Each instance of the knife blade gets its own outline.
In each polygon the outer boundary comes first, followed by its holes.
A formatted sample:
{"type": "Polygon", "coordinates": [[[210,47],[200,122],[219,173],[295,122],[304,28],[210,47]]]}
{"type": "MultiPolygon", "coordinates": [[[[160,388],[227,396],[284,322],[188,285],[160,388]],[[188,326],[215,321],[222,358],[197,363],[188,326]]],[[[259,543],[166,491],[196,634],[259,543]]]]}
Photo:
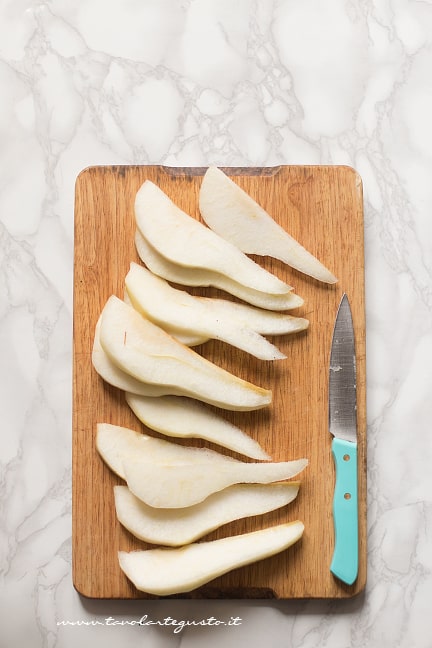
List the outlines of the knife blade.
{"type": "Polygon", "coordinates": [[[329,379],[329,430],[333,436],[332,445],[332,452],[335,465],[335,484],[333,500],[334,542],[334,549],[330,570],[338,579],[349,585],[354,583],[358,574],[358,501],[357,484],[358,480],[357,457],[357,411],[355,342],[352,316],[348,296],[344,293],[338,308],[334,327],[330,358],[329,379]]]}

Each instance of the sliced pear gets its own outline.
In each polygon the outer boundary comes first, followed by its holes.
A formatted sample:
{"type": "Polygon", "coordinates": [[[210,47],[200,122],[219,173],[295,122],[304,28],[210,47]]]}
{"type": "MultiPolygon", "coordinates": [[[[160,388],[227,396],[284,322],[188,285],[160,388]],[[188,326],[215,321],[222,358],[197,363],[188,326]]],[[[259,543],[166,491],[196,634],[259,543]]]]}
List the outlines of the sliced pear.
{"type": "Polygon", "coordinates": [[[280,334],[296,332],[307,328],[308,320],[290,315],[271,312],[221,299],[193,296],[184,291],[173,288],[163,279],[145,268],[132,262],[125,280],[126,292],[132,305],[146,317],[178,339],[178,334],[183,339],[197,339],[201,342],[207,339],[219,339],[247,352],[260,359],[267,360],[281,359],[286,357],[279,349],[260,335],[260,328],[275,330],[280,334]]]}
{"type": "Polygon", "coordinates": [[[176,390],[172,387],[149,384],[140,381],[123,371],[114,363],[110,359],[103,349],[100,343],[100,327],[101,317],[99,317],[96,327],[92,352],[92,364],[98,374],[109,384],[127,392],[144,396],[155,397],[163,396],[169,394],[183,394],[182,390],[176,390]]]}
{"type": "Polygon", "coordinates": [[[121,569],[138,590],[156,595],[163,596],[188,592],[231,570],[277,554],[291,546],[302,537],[304,526],[302,522],[296,521],[289,523],[275,526],[245,534],[223,538],[214,541],[195,543],[179,548],[160,548],[143,551],[129,552],[119,551],[118,556],[121,569]]]}
{"type": "Polygon", "coordinates": [[[234,278],[238,283],[253,289],[274,294],[284,294],[292,288],[251,260],[236,247],[184,212],[153,182],[146,180],[137,193],[135,201],[135,213],[137,226],[144,238],[164,257],[173,263],[189,268],[210,270],[219,274],[234,278]]]}
{"type": "Polygon", "coordinates": [[[158,508],[182,508],[194,505],[205,500],[208,496],[235,484],[244,483],[259,483],[263,484],[290,479],[302,471],[308,463],[306,459],[275,463],[245,463],[240,461],[230,462],[223,461],[213,462],[205,461],[200,464],[197,460],[193,463],[156,461],[144,464],[134,457],[128,457],[123,460],[123,467],[129,489],[141,500],[150,506],[158,508]]]}
{"type": "Polygon", "coordinates": [[[211,229],[244,252],[248,254],[267,255],[278,259],[299,271],[315,278],[323,282],[332,284],[337,282],[337,278],[316,258],[282,228],[274,220],[258,203],[220,169],[212,165],[205,173],[200,190],[199,201],[200,211],[204,221],[211,229]]]}
{"type": "Polygon", "coordinates": [[[100,344],[107,355],[120,369],[138,380],[149,384],[170,386],[183,394],[225,409],[240,410],[252,410],[264,407],[271,402],[271,391],[257,386],[238,377],[210,362],[180,343],[167,333],[142,316],[132,307],[115,296],[111,296],[105,305],[101,315],[100,334],[100,344]]]}
{"type": "MultiPolygon", "coordinates": [[[[247,325],[260,334],[271,335],[283,335],[298,332],[307,329],[310,322],[306,319],[301,317],[259,308],[248,306],[250,305],[229,301],[230,317],[235,318],[239,323],[239,325],[247,325]]],[[[223,301],[204,297],[201,299],[213,302],[223,301]]]]}
{"type": "Polygon", "coordinates": [[[254,439],[234,425],[219,416],[200,402],[188,398],[176,396],[167,396],[156,398],[141,396],[135,394],[127,393],[125,399],[139,420],[151,429],[168,436],[186,438],[200,438],[217,444],[254,459],[263,460],[270,460],[271,458],[254,439]]]}
{"type": "Polygon", "coordinates": [[[180,508],[198,503],[213,493],[238,483],[268,483],[292,478],[304,469],[308,463],[306,459],[287,462],[271,463],[246,463],[207,448],[184,446],[162,439],[158,439],[121,426],[104,423],[97,426],[96,439],[96,447],[101,457],[114,473],[127,482],[130,489],[137,497],[149,505],[164,508],[180,508]],[[179,491],[177,495],[170,493],[173,489],[179,491]],[[164,495],[165,482],[168,488],[164,495]],[[183,475],[189,471],[190,477],[183,475]],[[174,470],[168,471],[171,466],[174,470]]]}
{"type": "Polygon", "coordinates": [[[179,546],[191,543],[223,525],[238,519],[263,514],[285,506],[296,498],[300,485],[298,481],[276,484],[249,484],[235,485],[208,497],[204,502],[185,509],[158,509],[150,507],[134,496],[126,486],[114,486],[114,494],[117,517],[121,524],[137,538],[150,543],[171,546],[179,546]]]}
{"type": "Polygon", "coordinates": [[[229,462],[242,463],[229,456],[225,456],[211,449],[184,446],[173,443],[163,439],[158,439],[142,433],[124,427],[106,423],[97,424],[96,438],[96,447],[101,457],[111,470],[125,481],[124,461],[130,458],[139,461],[141,465],[148,463],[160,461],[166,462],[185,462],[191,464],[195,462],[208,462],[212,463],[223,462],[229,462]]]}
{"type": "Polygon", "coordinates": [[[248,288],[228,277],[208,270],[187,268],[169,261],[159,254],[146,240],[137,229],[135,236],[135,244],[138,255],[147,267],[155,274],[169,281],[183,285],[196,287],[200,286],[205,287],[211,286],[224,291],[250,304],[263,309],[282,311],[294,309],[303,305],[304,300],[291,290],[281,295],[276,295],[248,288]]]}

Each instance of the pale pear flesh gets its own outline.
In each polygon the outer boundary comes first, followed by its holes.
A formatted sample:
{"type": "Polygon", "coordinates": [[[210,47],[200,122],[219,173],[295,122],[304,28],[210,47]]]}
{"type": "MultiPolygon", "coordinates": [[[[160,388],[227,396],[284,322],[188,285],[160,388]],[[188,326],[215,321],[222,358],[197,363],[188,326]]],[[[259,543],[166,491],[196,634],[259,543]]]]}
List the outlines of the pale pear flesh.
{"type": "Polygon", "coordinates": [[[167,333],[137,312],[134,308],[112,295],[106,303],[101,315],[100,334],[100,344],[113,363],[137,380],[156,385],[168,385],[177,390],[181,389],[183,394],[225,409],[240,410],[244,411],[258,409],[269,405],[271,401],[271,391],[252,384],[232,374],[207,360],[189,348],[180,343],[167,333]]]}
{"type": "Polygon", "coordinates": [[[217,444],[253,459],[262,460],[270,460],[271,458],[251,436],[220,416],[200,402],[186,397],[172,396],[167,396],[156,398],[127,393],[126,401],[139,420],[151,429],[168,436],[184,438],[199,438],[217,444]]]}
{"type": "Polygon", "coordinates": [[[266,255],[276,258],[299,271],[323,282],[331,284],[337,282],[337,278],[314,256],[291,236],[248,194],[219,168],[212,166],[205,173],[200,190],[199,202],[202,218],[211,229],[247,254],[266,255]]]}
{"type": "Polygon", "coordinates": [[[289,286],[250,259],[236,247],[183,211],[153,182],[146,180],[137,192],[135,200],[135,214],[137,226],[144,238],[164,257],[172,262],[185,267],[207,269],[229,277],[234,275],[237,281],[247,287],[274,294],[284,294],[290,290],[289,286]]]}
{"type": "Polygon", "coordinates": [[[179,445],[166,440],[153,437],[122,426],[106,423],[98,423],[96,433],[96,447],[102,459],[112,471],[122,479],[126,480],[124,465],[125,460],[131,459],[138,461],[141,465],[154,462],[182,462],[190,464],[196,462],[200,463],[205,462],[215,463],[220,462],[240,462],[230,456],[225,456],[211,449],[179,445]]]}
{"type": "Polygon", "coordinates": [[[276,295],[256,290],[246,287],[229,277],[208,270],[187,268],[171,262],[160,255],[137,230],[135,234],[135,245],[138,255],[145,265],[155,274],[171,282],[192,287],[212,287],[222,290],[243,301],[263,309],[281,311],[296,309],[304,305],[304,300],[291,290],[281,295],[276,295]]]}
{"type": "MultiPolygon", "coordinates": [[[[234,318],[243,325],[247,324],[257,332],[261,334],[270,335],[283,335],[293,333],[307,329],[310,322],[306,319],[301,317],[259,308],[236,302],[230,301],[229,303],[230,317],[234,318]]],[[[213,303],[224,300],[218,300],[205,297],[200,297],[201,301],[213,303]]],[[[212,308],[216,308],[215,304],[212,308]]]]}
{"type": "Polygon", "coordinates": [[[306,459],[275,463],[245,463],[234,458],[204,447],[185,446],[137,432],[128,428],[107,423],[101,423],[97,425],[96,440],[96,447],[102,459],[113,472],[126,481],[131,491],[141,500],[151,506],[163,508],[181,508],[193,505],[205,500],[211,494],[238,483],[268,483],[290,479],[303,470],[308,463],[306,459]]]}
{"type": "Polygon", "coordinates": [[[275,346],[250,327],[230,318],[230,302],[224,300],[217,309],[212,308],[212,302],[222,302],[222,300],[215,299],[208,303],[201,298],[188,295],[192,300],[188,303],[179,303],[178,293],[185,292],[171,288],[165,281],[165,290],[161,287],[157,300],[151,290],[143,290],[139,292],[136,286],[131,286],[129,281],[128,295],[134,308],[165,330],[171,335],[188,346],[195,346],[195,344],[187,344],[189,339],[199,344],[210,339],[218,339],[246,352],[260,359],[268,361],[287,358],[284,354],[275,346]],[[195,332],[195,336],[191,336],[191,330],[195,332]]]}
{"type": "Polygon", "coordinates": [[[259,484],[246,484],[234,485],[210,496],[203,502],[185,509],[160,509],[148,506],[133,495],[127,486],[114,486],[114,494],[116,511],[119,522],[130,532],[139,539],[152,544],[159,544],[167,546],[179,546],[191,543],[223,525],[238,519],[264,514],[283,507],[292,502],[297,496],[300,484],[298,481],[263,485],[259,484]]]}
{"type": "Polygon", "coordinates": [[[195,296],[170,286],[165,280],[133,262],[125,279],[126,292],[133,307],[175,337],[179,334],[184,339],[195,336],[198,340],[215,339],[221,340],[251,354],[260,359],[269,360],[281,359],[286,357],[278,348],[260,335],[260,328],[267,328],[271,330],[277,330],[280,335],[301,331],[307,328],[308,320],[290,315],[272,312],[222,299],[195,296]]]}
{"type": "Polygon", "coordinates": [[[168,462],[159,461],[144,464],[133,457],[128,457],[123,460],[123,466],[127,484],[130,490],[141,500],[150,506],[161,508],[181,508],[191,506],[203,501],[210,495],[232,485],[240,483],[259,483],[263,484],[290,479],[302,471],[307,465],[307,459],[300,459],[286,462],[248,463],[237,461],[232,463],[224,462],[210,462],[206,461],[202,463],[168,462]]]}
{"type": "Polygon", "coordinates": [[[109,384],[126,392],[144,396],[157,397],[174,394],[183,394],[184,392],[180,389],[176,389],[168,386],[148,384],[138,380],[120,369],[107,355],[100,344],[100,322],[101,318],[99,318],[96,326],[92,352],[92,363],[94,368],[103,380],[109,384]]]}
{"type": "Polygon", "coordinates": [[[120,567],[127,577],[138,590],[152,594],[162,596],[189,592],[234,569],[250,564],[279,553],[296,543],[302,536],[304,529],[303,523],[297,520],[286,524],[278,525],[244,534],[206,542],[193,543],[180,548],[161,548],[131,552],[120,551],[118,555],[120,567]]]}

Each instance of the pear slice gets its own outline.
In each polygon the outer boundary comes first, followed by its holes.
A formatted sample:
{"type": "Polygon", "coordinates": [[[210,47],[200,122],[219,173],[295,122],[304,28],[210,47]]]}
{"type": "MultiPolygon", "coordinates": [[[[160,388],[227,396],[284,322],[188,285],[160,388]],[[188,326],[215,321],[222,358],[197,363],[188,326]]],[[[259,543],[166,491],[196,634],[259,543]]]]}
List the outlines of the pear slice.
{"type": "Polygon", "coordinates": [[[283,294],[291,290],[289,286],[250,259],[236,247],[183,211],[153,182],[146,180],[137,192],[135,200],[135,214],[137,226],[144,238],[164,257],[173,263],[189,268],[210,270],[219,274],[234,278],[238,283],[253,289],[274,294],[283,294]]]}
{"type": "Polygon", "coordinates": [[[204,269],[194,269],[175,264],[166,259],[155,250],[137,229],[135,236],[135,244],[138,255],[147,267],[155,274],[169,281],[187,286],[202,287],[210,286],[224,291],[250,304],[264,309],[281,311],[294,309],[303,305],[305,301],[291,290],[281,295],[267,293],[246,287],[229,277],[204,269]]]}
{"type": "Polygon", "coordinates": [[[181,390],[183,394],[225,409],[240,410],[252,410],[264,407],[271,402],[271,391],[257,386],[238,377],[210,362],[180,343],[167,333],[142,316],[132,307],[115,296],[111,296],[105,305],[101,315],[100,336],[100,344],[107,355],[120,369],[136,379],[146,383],[173,387],[176,391],[181,390]]]}
{"type": "Polygon", "coordinates": [[[195,462],[207,462],[215,464],[219,462],[229,462],[242,463],[232,457],[223,455],[211,449],[185,446],[179,445],[163,439],[159,439],[124,427],[106,423],[101,423],[97,425],[96,438],[96,447],[101,457],[111,470],[122,479],[126,479],[124,467],[124,461],[130,458],[139,461],[140,465],[159,461],[168,462],[183,462],[191,464],[195,462]]]}
{"type": "Polygon", "coordinates": [[[308,319],[267,311],[221,299],[194,296],[170,286],[165,280],[143,267],[132,262],[125,280],[126,292],[131,304],[146,317],[178,339],[178,333],[184,339],[197,338],[200,342],[206,339],[219,339],[247,352],[260,359],[267,360],[281,359],[286,357],[279,349],[260,335],[261,329],[273,331],[284,334],[300,331],[308,327],[308,319]]]}
{"type": "Polygon", "coordinates": [[[100,330],[101,318],[100,316],[96,325],[92,353],[92,363],[95,370],[107,383],[124,391],[142,396],[157,397],[164,396],[168,394],[183,394],[182,390],[176,390],[175,388],[167,386],[148,384],[138,380],[125,372],[112,362],[103,349],[100,343],[100,330]]]}
{"type": "Polygon", "coordinates": [[[210,495],[235,484],[244,483],[259,483],[263,484],[290,479],[302,471],[308,463],[306,459],[275,463],[247,463],[239,461],[231,462],[222,461],[214,462],[209,461],[189,463],[182,461],[157,461],[144,464],[136,458],[128,456],[123,459],[123,467],[129,489],[141,500],[150,506],[158,508],[182,508],[192,506],[203,501],[210,495]]]}
{"type": "Polygon", "coordinates": [[[156,595],[163,596],[188,592],[207,583],[217,577],[239,567],[253,563],[281,552],[291,546],[302,537],[304,526],[299,520],[285,524],[278,525],[252,532],[211,541],[190,544],[180,548],[159,548],[142,551],[129,552],[119,551],[118,556],[121,569],[138,590],[156,595]]]}
{"type": "Polygon", "coordinates": [[[210,166],[206,172],[201,185],[199,199],[200,212],[207,225],[218,234],[247,254],[267,255],[278,259],[299,271],[323,282],[331,284],[337,282],[337,278],[316,258],[282,228],[274,220],[261,206],[238,185],[222,171],[218,167],[210,166]]]}
{"type": "Polygon", "coordinates": [[[246,463],[207,448],[184,446],[162,439],[158,439],[121,426],[105,423],[97,425],[96,440],[96,447],[101,457],[114,473],[127,482],[130,489],[137,497],[149,505],[164,508],[181,508],[198,503],[213,493],[238,483],[267,483],[289,479],[303,470],[308,463],[306,459],[276,463],[246,463]],[[161,492],[165,487],[165,480],[168,489],[165,494],[161,492]],[[178,493],[173,495],[172,491],[177,489],[178,493]],[[168,471],[171,466],[174,470],[168,471]]]}
{"type": "Polygon", "coordinates": [[[249,484],[235,485],[208,497],[206,501],[186,509],[156,509],[147,505],[134,496],[126,486],[114,486],[114,494],[117,517],[121,524],[136,537],[146,542],[168,546],[179,546],[191,543],[223,525],[238,519],[267,513],[287,505],[296,498],[300,485],[298,481],[276,484],[249,484]]]}
{"type": "Polygon", "coordinates": [[[188,398],[176,396],[166,396],[155,398],[126,393],[126,400],[138,419],[149,428],[165,435],[183,438],[200,438],[222,446],[251,458],[259,460],[270,460],[271,458],[254,439],[234,425],[219,416],[200,402],[188,398]]]}

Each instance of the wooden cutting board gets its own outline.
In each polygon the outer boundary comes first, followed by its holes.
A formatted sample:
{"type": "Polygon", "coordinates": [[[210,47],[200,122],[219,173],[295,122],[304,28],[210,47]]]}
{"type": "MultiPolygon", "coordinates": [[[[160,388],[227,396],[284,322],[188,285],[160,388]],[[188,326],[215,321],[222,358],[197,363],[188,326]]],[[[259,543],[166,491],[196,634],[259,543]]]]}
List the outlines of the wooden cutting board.
{"type": "MultiPolygon", "coordinates": [[[[294,313],[310,319],[308,332],[272,339],[288,357],[284,361],[262,362],[221,342],[211,341],[197,348],[205,357],[249,381],[273,390],[273,404],[264,410],[250,413],[222,412],[224,417],[252,435],[277,462],[306,457],[310,464],[300,477],[302,483],[298,499],[281,510],[228,524],[206,536],[206,540],[246,532],[295,519],[305,522],[303,539],[287,551],[225,575],[180,598],[345,598],[361,592],[366,582],[366,452],[363,206],[361,179],[352,168],[341,166],[283,166],[275,168],[223,169],[300,242],[334,272],[340,281],[334,286],[323,285],[274,260],[254,256],[255,260],[290,284],[306,303],[294,313]],[[328,373],[331,338],[337,307],[344,291],[349,296],[355,328],[358,378],[359,501],[360,545],[359,576],[354,586],[345,586],[334,578],[329,570],[334,541],[332,517],[334,470],[328,426],[328,373]]],[[[76,181],[75,230],[73,397],[73,583],[78,592],[92,598],[157,598],[137,591],[122,573],[117,562],[117,550],[136,550],[150,547],[127,532],[116,519],[112,487],[120,482],[101,461],[95,449],[96,424],[103,421],[159,436],[145,428],[132,413],[119,390],[104,383],[92,368],[91,353],[96,320],[111,293],[123,298],[125,277],[131,261],[139,261],[134,245],[134,197],[144,180],[153,180],[185,211],[199,219],[198,194],[204,169],[149,166],[87,167],[76,181]]],[[[223,296],[214,289],[205,289],[200,293],[223,296]]]]}

